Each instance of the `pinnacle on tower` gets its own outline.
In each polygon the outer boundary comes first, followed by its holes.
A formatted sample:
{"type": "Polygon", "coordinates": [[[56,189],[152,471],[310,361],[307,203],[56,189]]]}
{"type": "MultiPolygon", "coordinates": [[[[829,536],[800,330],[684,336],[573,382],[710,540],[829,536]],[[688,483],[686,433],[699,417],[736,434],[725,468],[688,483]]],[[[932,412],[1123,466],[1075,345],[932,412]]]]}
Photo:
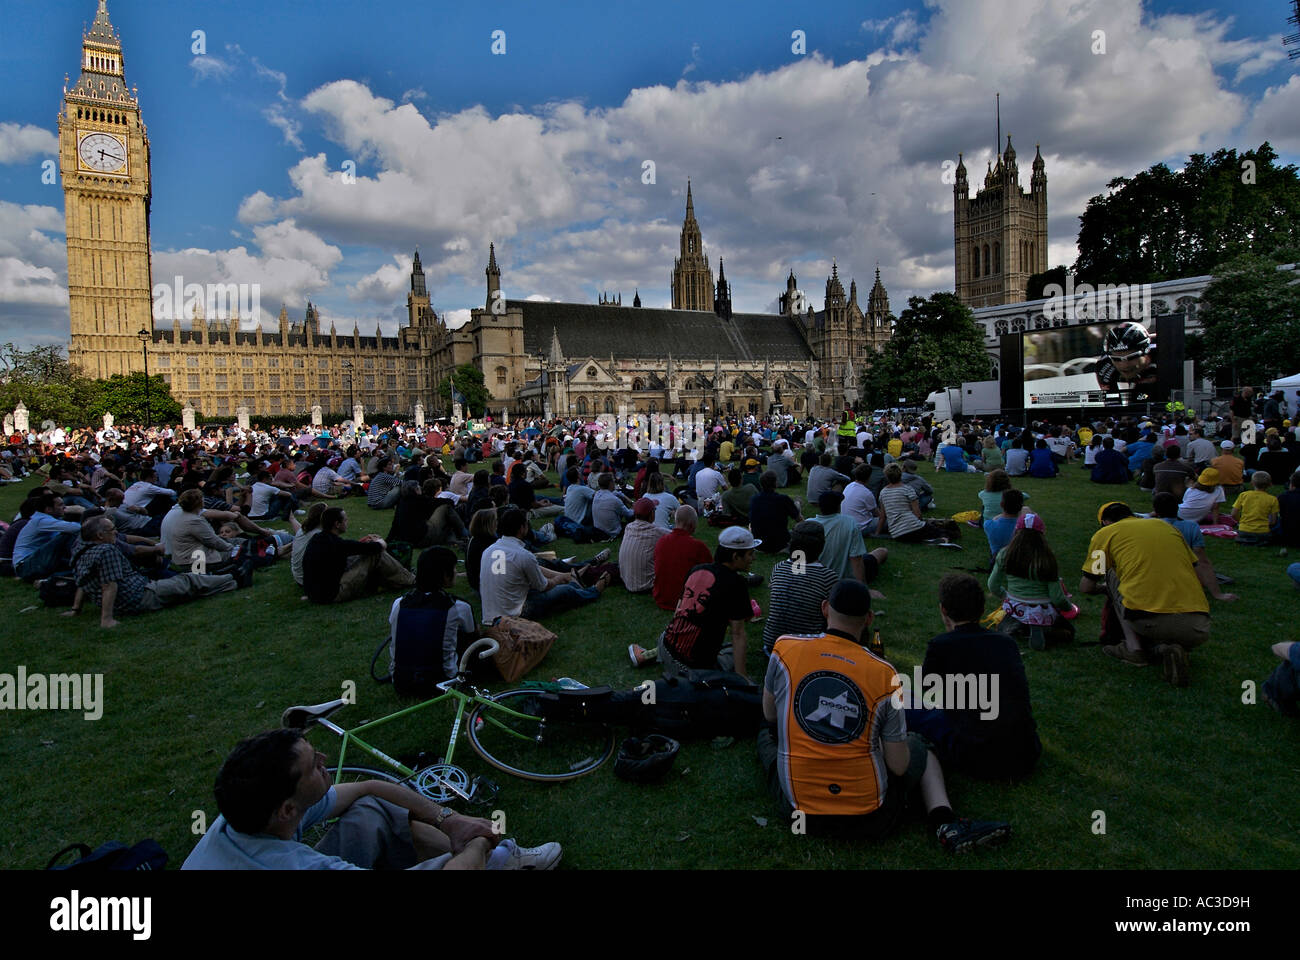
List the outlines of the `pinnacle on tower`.
{"type": "Polygon", "coordinates": [[[688,177],[688,185],[686,201],[686,219],[694,219],[695,215],[694,211],[692,194],[691,189],[690,180],[688,177]]]}
{"type": "Polygon", "coordinates": [[[490,242],[490,251],[489,262],[487,268],[487,273],[490,275],[494,275],[499,276],[500,271],[495,258],[494,242],[490,242]]]}
{"type": "Polygon", "coordinates": [[[635,290],[634,294],[633,307],[636,308],[640,308],[642,304],[639,295],[639,290],[635,290]]]}
{"type": "Polygon", "coordinates": [[[549,362],[551,366],[558,367],[563,365],[563,353],[556,328],[553,325],[549,354],[549,362]]]}

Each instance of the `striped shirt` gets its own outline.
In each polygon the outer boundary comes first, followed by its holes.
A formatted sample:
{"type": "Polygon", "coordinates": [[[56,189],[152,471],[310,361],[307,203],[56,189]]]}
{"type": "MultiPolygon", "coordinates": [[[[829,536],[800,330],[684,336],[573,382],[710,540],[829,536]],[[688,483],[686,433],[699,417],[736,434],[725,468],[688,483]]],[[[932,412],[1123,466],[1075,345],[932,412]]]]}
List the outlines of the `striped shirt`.
{"type": "Polygon", "coordinates": [[[651,591],[654,585],[654,558],[655,546],[661,538],[668,535],[668,531],[650,521],[635,520],[624,529],[618,553],[619,576],[630,593],[643,593],[651,591]]]}
{"type": "Polygon", "coordinates": [[[763,631],[763,649],[769,654],[777,639],[783,635],[820,635],[825,631],[826,621],[821,610],[822,601],[827,600],[834,585],[839,579],[838,573],[818,562],[806,563],[797,574],[792,559],[785,559],[774,565],[770,578],[771,589],[768,612],[763,631]]]}
{"type": "Polygon", "coordinates": [[[917,500],[917,495],[911,488],[904,484],[885,486],[881,491],[879,501],[885,513],[890,535],[895,538],[908,534],[924,526],[924,522],[913,513],[911,504],[917,500]]]}

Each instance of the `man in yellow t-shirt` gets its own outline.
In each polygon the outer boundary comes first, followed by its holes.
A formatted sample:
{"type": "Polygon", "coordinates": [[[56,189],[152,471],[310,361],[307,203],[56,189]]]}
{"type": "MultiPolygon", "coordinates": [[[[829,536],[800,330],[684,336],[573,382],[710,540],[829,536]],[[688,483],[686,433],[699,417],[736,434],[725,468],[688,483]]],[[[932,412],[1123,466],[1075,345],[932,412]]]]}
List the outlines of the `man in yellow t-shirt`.
{"type": "Polygon", "coordinates": [[[1267,491],[1272,484],[1271,474],[1258,469],[1251,477],[1252,489],[1239,494],[1234,503],[1232,515],[1238,523],[1238,541],[1247,544],[1258,544],[1267,543],[1279,522],[1280,506],[1278,499],[1267,491]]]}
{"type": "Polygon", "coordinates": [[[1136,519],[1127,503],[1113,502],[1102,505],[1097,516],[1102,528],[1093,535],[1082,570],[1080,592],[1094,594],[1106,592],[1123,633],[1123,642],[1102,647],[1107,656],[1142,667],[1159,657],[1163,662],[1166,680],[1176,686],[1187,686],[1189,679],[1187,651],[1208,641],[1210,632],[1209,605],[1195,570],[1196,559],[1179,532],[1160,519],[1136,519]]]}

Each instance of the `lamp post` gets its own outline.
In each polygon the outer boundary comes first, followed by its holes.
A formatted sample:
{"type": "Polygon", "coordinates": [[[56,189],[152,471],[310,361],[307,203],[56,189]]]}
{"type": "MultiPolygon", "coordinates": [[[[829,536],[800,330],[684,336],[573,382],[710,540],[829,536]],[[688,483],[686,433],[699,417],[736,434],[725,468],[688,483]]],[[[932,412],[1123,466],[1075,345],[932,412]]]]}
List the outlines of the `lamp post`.
{"type": "Polygon", "coordinates": [[[351,360],[343,360],[341,365],[343,369],[348,370],[348,375],[349,397],[350,401],[346,419],[350,419],[355,408],[354,392],[353,387],[353,376],[352,372],[354,365],[351,360]]]}
{"type": "Polygon", "coordinates": [[[147,345],[152,336],[147,329],[143,328],[136,334],[142,345],[144,365],[145,385],[145,396],[146,430],[151,429],[150,392],[148,365],[147,345]]]}

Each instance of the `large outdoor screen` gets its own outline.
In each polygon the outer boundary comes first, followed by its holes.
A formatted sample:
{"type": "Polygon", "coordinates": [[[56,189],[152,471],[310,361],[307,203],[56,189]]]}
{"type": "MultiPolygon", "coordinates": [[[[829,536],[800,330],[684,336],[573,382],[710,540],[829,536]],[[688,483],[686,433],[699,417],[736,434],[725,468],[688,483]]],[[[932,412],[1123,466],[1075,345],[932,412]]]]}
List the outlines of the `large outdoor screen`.
{"type": "Polygon", "coordinates": [[[1169,398],[1168,379],[1159,368],[1160,355],[1155,328],[1133,321],[1078,325],[1023,333],[1023,402],[1026,411],[1056,407],[1111,407],[1163,402],[1169,398]]]}

